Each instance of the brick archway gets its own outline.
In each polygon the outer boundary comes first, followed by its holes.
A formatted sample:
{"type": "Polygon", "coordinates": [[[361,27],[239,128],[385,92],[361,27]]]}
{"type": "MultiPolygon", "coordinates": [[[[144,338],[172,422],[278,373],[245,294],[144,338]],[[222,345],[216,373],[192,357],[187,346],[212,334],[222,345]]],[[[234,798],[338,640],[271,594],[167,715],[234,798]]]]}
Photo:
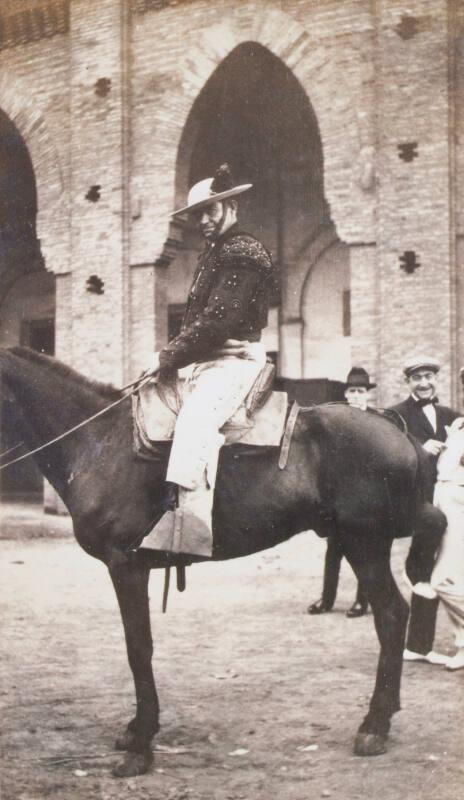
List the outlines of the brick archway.
{"type": "Polygon", "coordinates": [[[8,77],[4,76],[0,78],[0,106],[22,136],[30,154],[35,176],[38,203],[37,226],[37,236],[41,243],[41,248],[47,269],[56,272],[66,271],[65,247],[66,215],[66,207],[63,178],[57,150],[49,134],[45,120],[34,98],[30,96],[26,86],[9,71],[8,77]]]}
{"type": "Polygon", "coordinates": [[[221,24],[205,29],[187,54],[179,69],[179,79],[176,86],[170,88],[157,108],[154,122],[157,129],[164,131],[159,144],[153,139],[154,149],[159,148],[159,153],[153,153],[154,161],[164,165],[165,172],[173,178],[157,196],[162,205],[162,214],[158,204],[158,227],[150,235],[156,239],[156,250],[159,255],[168,236],[169,224],[166,218],[175,206],[175,180],[178,151],[183,129],[195,99],[218,66],[237,46],[246,42],[256,42],[269,50],[291,70],[306,92],[317,117],[323,148],[325,193],[339,237],[345,242],[372,241],[374,237],[374,212],[372,148],[366,147],[359,129],[355,101],[343,77],[343,70],[337,63],[336,50],[329,55],[326,48],[307,30],[287,14],[277,9],[267,6],[248,18],[227,17],[221,24]]]}

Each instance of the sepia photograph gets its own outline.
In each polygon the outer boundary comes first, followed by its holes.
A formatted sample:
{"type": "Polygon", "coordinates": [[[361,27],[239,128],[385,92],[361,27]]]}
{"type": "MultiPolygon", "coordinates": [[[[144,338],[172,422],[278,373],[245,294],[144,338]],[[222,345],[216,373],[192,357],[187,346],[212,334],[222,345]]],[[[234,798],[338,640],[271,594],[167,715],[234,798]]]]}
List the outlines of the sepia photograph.
{"type": "Polygon", "coordinates": [[[0,800],[318,800],[460,800],[464,793],[464,8],[463,0],[0,0],[0,800]]]}

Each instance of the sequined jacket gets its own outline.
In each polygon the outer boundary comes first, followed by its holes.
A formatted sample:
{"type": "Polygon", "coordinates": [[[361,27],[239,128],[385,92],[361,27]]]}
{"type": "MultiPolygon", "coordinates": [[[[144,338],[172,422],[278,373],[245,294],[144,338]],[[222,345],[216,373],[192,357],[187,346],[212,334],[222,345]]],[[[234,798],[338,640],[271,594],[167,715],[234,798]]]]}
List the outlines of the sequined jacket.
{"type": "Polygon", "coordinates": [[[263,245],[251,235],[240,231],[235,224],[214,243],[210,244],[200,256],[198,266],[194,276],[180,333],[160,351],[160,366],[162,370],[180,368],[194,362],[207,360],[229,337],[239,340],[260,341],[261,331],[267,324],[270,297],[274,283],[274,272],[270,255],[263,245]]]}

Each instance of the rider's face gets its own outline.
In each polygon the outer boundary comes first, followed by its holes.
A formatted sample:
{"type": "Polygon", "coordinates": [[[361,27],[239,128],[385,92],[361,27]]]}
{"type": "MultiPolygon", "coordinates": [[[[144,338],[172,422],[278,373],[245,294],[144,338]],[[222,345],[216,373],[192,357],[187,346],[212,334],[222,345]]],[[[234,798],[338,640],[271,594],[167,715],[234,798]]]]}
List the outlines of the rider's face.
{"type": "Polygon", "coordinates": [[[350,406],[355,407],[362,410],[366,410],[368,403],[368,388],[360,386],[358,387],[350,386],[345,391],[345,397],[347,401],[350,406]]]}
{"type": "Polygon", "coordinates": [[[222,224],[224,211],[222,202],[215,202],[192,213],[191,216],[192,220],[197,228],[207,240],[213,239],[218,232],[218,228],[222,224]]]}
{"type": "Polygon", "coordinates": [[[411,393],[419,399],[424,400],[432,400],[436,393],[437,379],[437,373],[432,370],[423,368],[416,370],[405,379],[408,385],[411,393]]]}
{"type": "Polygon", "coordinates": [[[222,202],[215,202],[191,214],[191,219],[207,241],[211,241],[217,238],[228,230],[237,220],[237,202],[233,199],[229,199],[222,202]]]}

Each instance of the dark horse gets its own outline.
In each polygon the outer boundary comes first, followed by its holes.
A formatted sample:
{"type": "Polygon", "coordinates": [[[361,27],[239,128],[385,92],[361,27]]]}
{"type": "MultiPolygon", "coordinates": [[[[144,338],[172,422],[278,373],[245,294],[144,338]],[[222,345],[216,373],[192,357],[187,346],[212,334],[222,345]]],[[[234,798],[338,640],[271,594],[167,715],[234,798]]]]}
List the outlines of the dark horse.
{"type": "MultiPolygon", "coordinates": [[[[399,709],[403,643],[408,610],[389,569],[392,538],[410,535],[423,514],[433,515],[438,528],[443,525],[439,514],[423,498],[419,453],[404,434],[383,417],[336,404],[302,410],[296,425],[286,469],[278,468],[278,448],[254,450],[252,457],[244,446],[232,445],[222,450],[214,507],[214,560],[232,559],[272,547],[298,533],[312,528],[322,537],[333,533],[340,538],[345,556],[364,585],[372,607],[381,648],[375,687],[369,710],[356,735],[355,752],[360,755],[375,755],[385,751],[391,716],[399,709]]],[[[130,399],[125,399],[106,414],[34,456],[41,470],[62,498],[72,516],[75,535],[84,551],[106,563],[116,592],[124,626],[129,662],[135,682],[137,713],[116,745],[128,752],[114,773],[123,776],[145,773],[152,760],[150,742],[159,727],[159,706],[151,664],[153,650],[149,618],[148,581],[150,568],[182,563],[177,556],[136,548],[161,513],[168,448],[162,448],[159,462],[150,462],[134,457],[130,399]]],[[[119,390],[89,380],[57,361],[24,348],[0,349],[0,373],[5,435],[14,436],[32,450],[122,397],[119,390]]]]}

